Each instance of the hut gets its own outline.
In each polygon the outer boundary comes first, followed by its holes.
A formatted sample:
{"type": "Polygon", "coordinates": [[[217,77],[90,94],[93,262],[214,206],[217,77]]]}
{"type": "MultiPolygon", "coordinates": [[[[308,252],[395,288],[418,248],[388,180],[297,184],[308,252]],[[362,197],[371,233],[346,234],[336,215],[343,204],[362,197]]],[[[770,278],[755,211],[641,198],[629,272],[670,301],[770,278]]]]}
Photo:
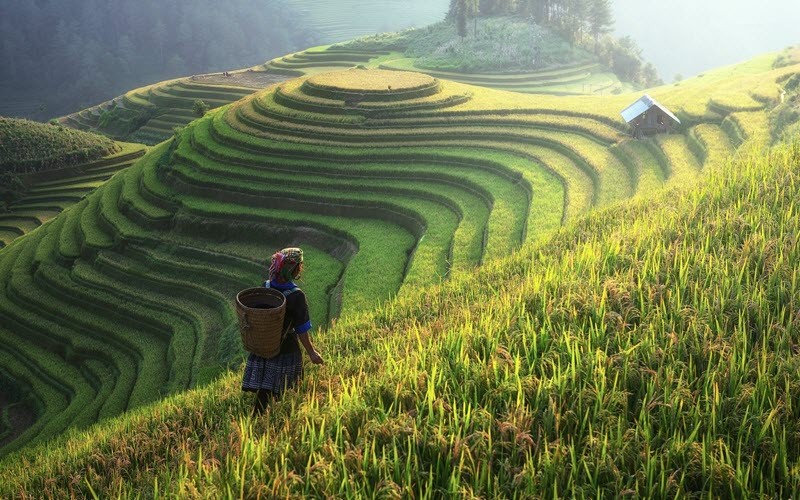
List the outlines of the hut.
{"type": "Polygon", "coordinates": [[[647,94],[646,94],[621,113],[623,118],[632,128],[633,135],[638,138],[647,135],[654,135],[660,133],[669,133],[675,125],[681,123],[679,119],[669,110],[647,94]]]}

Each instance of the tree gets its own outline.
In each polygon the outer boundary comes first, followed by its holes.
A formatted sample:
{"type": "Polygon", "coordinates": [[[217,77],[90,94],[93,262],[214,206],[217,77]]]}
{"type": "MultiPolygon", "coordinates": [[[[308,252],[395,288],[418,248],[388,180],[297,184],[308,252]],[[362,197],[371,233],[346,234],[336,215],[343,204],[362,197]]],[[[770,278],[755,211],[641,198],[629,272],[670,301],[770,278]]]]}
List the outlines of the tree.
{"type": "Polygon", "coordinates": [[[193,113],[199,117],[203,117],[210,109],[209,105],[200,99],[196,99],[193,104],[193,113]]]}
{"type": "Polygon", "coordinates": [[[457,14],[459,0],[450,0],[448,11],[446,18],[446,19],[450,20],[454,20],[456,18],[457,14]]]}
{"type": "Polygon", "coordinates": [[[478,19],[480,12],[480,5],[479,0],[464,0],[464,4],[466,12],[466,16],[473,19],[473,37],[477,37],[478,19]]]}
{"type": "Polygon", "coordinates": [[[511,14],[516,12],[518,7],[518,0],[495,0],[494,12],[497,14],[511,14]]]}
{"type": "Polygon", "coordinates": [[[456,22],[457,30],[458,34],[462,39],[466,37],[467,33],[467,8],[466,6],[467,0],[458,0],[456,10],[456,22]]]}
{"type": "Polygon", "coordinates": [[[610,0],[591,0],[588,12],[588,27],[590,35],[593,37],[595,44],[595,53],[597,53],[599,43],[601,36],[611,32],[613,27],[614,21],[610,3],[610,0]]]}
{"type": "Polygon", "coordinates": [[[116,55],[121,73],[127,75],[131,75],[131,67],[135,66],[136,58],[136,49],[129,36],[122,34],[117,45],[116,55]]]}
{"type": "Polygon", "coordinates": [[[652,63],[648,62],[643,67],[641,71],[641,83],[646,87],[652,87],[664,84],[663,83],[659,76],[656,68],[652,63]]]}
{"type": "Polygon", "coordinates": [[[613,71],[622,79],[626,81],[645,84],[643,72],[643,62],[641,56],[641,50],[633,39],[626,35],[618,40],[609,40],[612,45],[610,50],[612,67],[613,71]]]}
{"type": "Polygon", "coordinates": [[[560,0],[559,9],[559,22],[563,33],[573,45],[579,42],[583,39],[584,24],[586,19],[586,12],[587,6],[584,0],[560,0]]]}
{"type": "Polygon", "coordinates": [[[26,189],[25,185],[16,174],[9,171],[2,171],[0,174],[0,212],[6,211],[11,204],[22,197],[26,189]]]}
{"type": "Polygon", "coordinates": [[[151,26],[150,33],[150,40],[156,53],[157,53],[159,57],[158,59],[162,68],[165,63],[165,48],[167,33],[166,25],[159,19],[151,26]]]}

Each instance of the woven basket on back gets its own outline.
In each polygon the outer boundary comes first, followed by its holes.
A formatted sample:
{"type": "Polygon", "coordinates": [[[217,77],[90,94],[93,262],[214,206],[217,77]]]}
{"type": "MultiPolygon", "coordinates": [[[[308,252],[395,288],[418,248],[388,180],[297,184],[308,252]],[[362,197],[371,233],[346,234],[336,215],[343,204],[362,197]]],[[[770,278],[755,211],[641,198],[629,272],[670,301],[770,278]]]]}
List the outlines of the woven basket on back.
{"type": "Polygon", "coordinates": [[[262,357],[269,358],[276,356],[280,350],[282,340],[286,303],[286,299],[282,293],[273,289],[260,287],[247,289],[238,293],[236,299],[236,309],[239,320],[241,337],[245,350],[262,357]]]}

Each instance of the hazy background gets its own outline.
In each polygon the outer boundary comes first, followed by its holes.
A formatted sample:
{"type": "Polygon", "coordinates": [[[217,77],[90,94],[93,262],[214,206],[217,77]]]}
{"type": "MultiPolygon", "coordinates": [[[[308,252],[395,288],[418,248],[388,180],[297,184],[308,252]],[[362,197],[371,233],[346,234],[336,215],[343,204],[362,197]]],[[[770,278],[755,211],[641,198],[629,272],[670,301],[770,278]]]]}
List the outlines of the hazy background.
{"type": "MultiPolygon", "coordinates": [[[[431,24],[445,16],[450,0],[218,0],[0,0],[0,115],[28,116],[43,119],[94,105],[138,86],[184,75],[245,67],[309,46],[345,40],[362,35],[431,24]]],[[[800,43],[800,0],[612,0],[618,36],[630,35],[642,49],[644,59],[653,63],[665,82],[672,82],[676,74],[688,77],[712,68],[745,60],[755,55],[800,43]]]]}
{"type": "Polygon", "coordinates": [[[630,35],[642,47],[644,58],[654,64],[665,81],[670,83],[678,72],[687,78],[712,68],[743,61],[761,53],[780,50],[787,46],[800,44],[800,0],[764,0],[757,2],[742,0],[613,0],[616,22],[616,32],[618,36],[630,35]]]}
{"type": "MultiPolygon", "coordinates": [[[[800,0],[764,0],[757,2],[750,0],[612,0],[618,36],[630,35],[643,50],[643,57],[654,64],[665,81],[672,82],[676,74],[688,77],[719,66],[736,63],[765,52],[781,50],[786,46],[800,44],[800,0]]],[[[371,0],[285,0],[311,27],[327,33],[327,41],[338,41],[370,32],[370,28],[377,25],[382,31],[426,24],[442,18],[447,11],[450,0],[384,0],[383,5],[377,5],[371,0]],[[340,4],[341,8],[336,15],[326,14],[325,18],[316,18],[314,12],[319,13],[318,5],[323,2],[340,4]],[[382,16],[385,20],[376,23],[375,16],[382,16]]]]}

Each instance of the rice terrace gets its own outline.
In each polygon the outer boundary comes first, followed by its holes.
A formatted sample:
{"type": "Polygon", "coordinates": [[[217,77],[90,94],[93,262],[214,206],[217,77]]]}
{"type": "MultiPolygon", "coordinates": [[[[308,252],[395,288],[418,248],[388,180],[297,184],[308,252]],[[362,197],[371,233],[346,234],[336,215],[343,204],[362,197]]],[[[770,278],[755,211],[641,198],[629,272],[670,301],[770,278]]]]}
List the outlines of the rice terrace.
{"type": "MultiPolygon", "coordinates": [[[[131,91],[44,122],[0,116],[0,498],[792,498],[800,492],[800,47],[781,47],[666,83],[630,38],[615,35],[611,0],[459,0],[423,3],[253,1],[306,20],[319,44],[230,71],[202,71],[145,85],[131,76],[131,91]],[[261,316],[239,302],[240,291],[255,288],[273,291],[280,305],[278,354],[248,354],[242,342],[261,316]],[[279,389],[250,388],[247,377],[270,377],[271,369],[286,375],[279,389]]],[[[151,37],[194,32],[190,19],[146,33],[151,37]]],[[[48,6],[24,7],[16,0],[0,11],[45,17],[48,6]]],[[[27,108],[2,84],[0,112],[27,108]]],[[[165,62],[182,45],[166,43],[150,55],[165,62]]],[[[4,27],[0,47],[17,43],[4,27]]]]}

